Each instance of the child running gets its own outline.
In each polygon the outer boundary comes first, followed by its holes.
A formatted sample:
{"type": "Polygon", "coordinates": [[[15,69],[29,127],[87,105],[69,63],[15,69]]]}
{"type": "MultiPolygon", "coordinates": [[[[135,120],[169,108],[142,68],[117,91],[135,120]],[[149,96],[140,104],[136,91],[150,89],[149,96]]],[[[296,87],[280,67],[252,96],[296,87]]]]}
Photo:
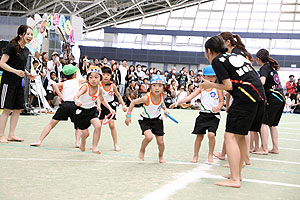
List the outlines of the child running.
{"type": "MultiPolygon", "coordinates": [[[[48,135],[53,128],[62,120],[63,121],[67,121],[69,117],[74,124],[75,116],[75,112],[76,108],[73,98],[75,96],[79,89],[81,82],[84,82],[77,79],[76,78],[77,67],[71,64],[64,66],[63,70],[62,70],[64,75],[67,80],[63,82],[53,84],[53,88],[62,101],[62,103],[60,104],[58,109],[55,114],[51,120],[44,129],[38,141],[38,142],[30,144],[32,146],[40,146],[43,141],[48,135]],[[61,93],[59,89],[59,88],[63,88],[61,93]]],[[[77,149],[80,145],[80,136],[81,132],[77,128],[75,124],[74,126],[75,130],[76,141],[75,146],[77,149]]]]}
{"type": "MultiPolygon", "coordinates": [[[[181,100],[171,105],[170,108],[174,108],[183,103],[190,101],[198,95],[201,94],[200,113],[196,120],[193,132],[192,133],[197,135],[195,142],[194,149],[194,154],[193,158],[190,162],[196,163],[198,160],[198,156],[201,144],[203,138],[206,133],[206,130],[208,130],[209,145],[208,162],[213,162],[213,153],[215,145],[215,138],[219,123],[220,119],[220,115],[219,111],[220,111],[224,104],[224,99],[223,90],[219,90],[214,88],[207,89],[203,89],[199,86],[193,93],[181,100]]],[[[211,65],[208,65],[203,70],[203,78],[211,82],[216,82],[216,75],[211,65]]]]}
{"type": "Polygon", "coordinates": [[[167,83],[162,75],[153,75],[150,84],[150,92],[146,95],[138,99],[133,100],[130,104],[126,117],[125,124],[128,126],[131,121],[131,113],[135,105],[139,104],[143,104],[143,111],[139,120],[138,121],[142,130],[142,133],[145,137],[142,142],[139,154],[139,158],[144,161],[145,150],[147,146],[153,139],[153,134],[155,135],[158,146],[159,152],[159,163],[165,163],[163,155],[165,147],[163,138],[164,132],[163,120],[161,114],[161,109],[164,109],[164,113],[168,113],[168,112],[164,103],[164,85],[167,83]]]}
{"type": "MultiPolygon", "coordinates": [[[[116,103],[114,100],[114,95],[116,95],[119,101],[122,106],[123,111],[126,112],[127,110],[126,105],[125,105],[123,100],[119,93],[117,88],[114,83],[112,83],[111,79],[112,75],[112,71],[109,67],[105,66],[101,68],[102,72],[102,80],[100,83],[102,90],[104,99],[106,100],[112,109],[116,112],[116,103]]],[[[113,120],[109,121],[109,127],[111,131],[112,139],[113,137],[114,147],[115,151],[119,151],[121,150],[118,144],[117,136],[117,132],[115,124],[116,117],[114,115],[113,120]]],[[[101,105],[101,113],[99,118],[102,125],[104,119],[110,112],[102,103],[101,105]]]]}
{"type": "Polygon", "coordinates": [[[103,96],[100,84],[100,80],[101,70],[98,66],[91,66],[87,72],[87,83],[83,84],[78,92],[74,97],[74,100],[77,107],[75,115],[75,125],[82,131],[80,149],[83,153],[85,150],[86,140],[89,135],[88,127],[92,124],[94,128],[92,147],[92,152],[97,154],[101,154],[101,151],[97,147],[100,138],[101,130],[101,124],[98,118],[97,108],[100,112],[101,109],[99,105],[98,107],[95,102],[100,101],[103,105],[107,107],[110,113],[114,114],[114,110],[110,106],[105,100],[103,96]]]}

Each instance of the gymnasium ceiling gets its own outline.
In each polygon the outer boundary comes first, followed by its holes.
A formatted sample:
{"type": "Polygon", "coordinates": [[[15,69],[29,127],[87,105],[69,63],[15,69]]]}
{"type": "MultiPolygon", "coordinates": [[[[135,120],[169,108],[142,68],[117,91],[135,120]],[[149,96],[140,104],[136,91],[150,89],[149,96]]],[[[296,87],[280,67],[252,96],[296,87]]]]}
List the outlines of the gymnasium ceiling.
{"type": "Polygon", "coordinates": [[[84,32],[89,31],[97,30],[108,26],[112,26],[130,21],[163,13],[178,9],[208,2],[214,0],[2,0],[0,3],[0,15],[11,16],[33,17],[35,13],[42,14],[46,13],[50,14],[57,13],[67,15],[71,15],[73,14],[84,19],[84,26],[83,28],[84,32]]]}

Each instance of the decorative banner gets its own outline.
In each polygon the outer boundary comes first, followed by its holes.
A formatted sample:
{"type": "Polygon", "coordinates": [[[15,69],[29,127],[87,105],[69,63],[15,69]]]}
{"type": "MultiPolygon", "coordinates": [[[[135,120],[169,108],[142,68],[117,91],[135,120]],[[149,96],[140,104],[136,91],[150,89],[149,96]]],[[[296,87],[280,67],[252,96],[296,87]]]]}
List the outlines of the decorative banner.
{"type": "Polygon", "coordinates": [[[66,19],[64,15],[61,15],[59,19],[59,26],[62,31],[66,30],[64,28],[66,21],[66,19]]]}
{"type": "Polygon", "coordinates": [[[30,51],[33,55],[36,51],[40,51],[41,46],[43,38],[43,37],[41,33],[38,33],[36,38],[35,38],[30,42],[32,43],[26,44],[26,46],[30,51]]]}
{"type": "Polygon", "coordinates": [[[55,29],[59,24],[59,14],[57,13],[55,13],[53,19],[53,28],[55,29]]]}
{"type": "Polygon", "coordinates": [[[68,20],[67,20],[64,26],[65,31],[67,35],[70,35],[71,29],[71,22],[68,20]]]}
{"type": "Polygon", "coordinates": [[[41,20],[42,22],[42,19],[40,15],[36,13],[34,16],[34,21],[35,19],[36,24],[40,22],[41,20]]]}
{"type": "Polygon", "coordinates": [[[27,25],[31,27],[34,27],[35,25],[35,20],[34,19],[30,17],[30,18],[27,19],[27,25]]]}
{"type": "Polygon", "coordinates": [[[51,30],[50,29],[52,25],[51,15],[47,17],[46,28],[47,30],[51,30]]]}
{"type": "Polygon", "coordinates": [[[46,29],[46,21],[43,21],[41,25],[40,32],[40,33],[44,33],[46,29]]]}
{"type": "Polygon", "coordinates": [[[54,18],[53,15],[50,15],[50,20],[51,24],[50,29],[53,30],[54,30],[53,19],[54,18]]]}
{"type": "Polygon", "coordinates": [[[34,28],[33,31],[33,38],[36,38],[37,36],[38,31],[37,28],[34,28]]]}
{"type": "Polygon", "coordinates": [[[70,33],[70,42],[73,43],[75,42],[75,36],[74,29],[72,29],[70,33]]]}

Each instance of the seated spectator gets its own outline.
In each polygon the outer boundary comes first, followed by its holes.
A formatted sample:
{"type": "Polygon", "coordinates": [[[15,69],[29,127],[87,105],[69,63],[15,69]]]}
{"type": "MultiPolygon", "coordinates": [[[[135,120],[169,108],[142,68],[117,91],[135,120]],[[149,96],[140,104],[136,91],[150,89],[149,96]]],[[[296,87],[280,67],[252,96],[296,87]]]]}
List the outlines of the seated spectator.
{"type": "Polygon", "coordinates": [[[180,72],[180,74],[178,78],[178,81],[179,85],[184,85],[185,87],[188,80],[187,73],[187,72],[183,70],[186,68],[183,68],[180,72]]]}
{"type": "Polygon", "coordinates": [[[200,83],[199,81],[199,77],[197,75],[194,79],[194,80],[193,84],[194,88],[198,88],[200,83]]]}
{"type": "Polygon", "coordinates": [[[176,73],[172,74],[171,78],[169,79],[167,84],[170,85],[171,85],[172,80],[176,81],[175,82],[175,86],[178,87],[178,83],[176,74],[174,74],[176,73]]]}
{"type": "Polygon", "coordinates": [[[286,103],[285,101],[285,106],[283,112],[287,113],[291,113],[292,111],[292,107],[291,109],[292,103],[292,101],[290,97],[291,97],[291,95],[288,91],[285,95],[286,103]]]}
{"type": "MultiPolygon", "coordinates": [[[[180,101],[181,100],[187,96],[187,92],[185,90],[185,86],[183,85],[179,85],[178,90],[176,96],[177,97],[176,102],[180,101]]],[[[191,107],[191,104],[187,104],[185,103],[178,106],[178,107],[186,109],[185,108],[191,107]]]]}
{"type": "Polygon", "coordinates": [[[148,93],[149,89],[149,85],[148,80],[149,82],[148,78],[144,78],[143,83],[142,83],[140,88],[141,96],[144,96],[148,93]]]}
{"type": "Polygon", "coordinates": [[[129,85],[126,89],[125,93],[124,100],[127,106],[129,106],[131,102],[132,101],[137,98],[138,98],[138,88],[136,88],[136,82],[133,80],[132,79],[129,83],[129,85]]]}
{"type": "Polygon", "coordinates": [[[194,71],[192,70],[190,70],[188,76],[188,81],[186,81],[190,84],[193,84],[194,82],[194,78],[195,80],[194,75],[194,71]]]}
{"type": "Polygon", "coordinates": [[[136,73],[138,78],[138,80],[140,83],[141,85],[143,82],[144,77],[145,79],[145,73],[146,72],[142,71],[142,68],[140,64],[139,63],[136,67],[137,71],[136,73]]]}
{"type": "Polygon", "coordinates": [[[300,93],[297,93],[296,97],[296,101],[293,101],[295,100],[292,101],[296,103],[292,103],[292,107],[294,107],[294,109],[293,113],[295,113],[300,114],[300,93]]]}

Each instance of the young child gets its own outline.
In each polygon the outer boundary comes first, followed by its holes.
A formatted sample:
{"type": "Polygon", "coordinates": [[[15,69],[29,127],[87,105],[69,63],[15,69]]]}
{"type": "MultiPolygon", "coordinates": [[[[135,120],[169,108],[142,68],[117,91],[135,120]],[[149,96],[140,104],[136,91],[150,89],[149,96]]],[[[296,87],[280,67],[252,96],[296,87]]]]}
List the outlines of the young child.
{"type": "Polygon", "coordinates": [[[165,163],[163,155],[165,147],[163,139],[164,131],[163,124],[163,120],[161,114],[161,109],[164,109],[164,113],[168,113],[168,112],[164,104],[164,85],[167,83],[162,75],[153,75],[150,84],[150,92],[146,95],[140,98],[133,100],[130,104],[126,117],[125,124],[128,126],[131,121],[131,114],[133,107],[137,104],[143,104],[143,111],[139,120],[138,121],[142,130],[142,133],[145,137],[142,142],[141,147],[139,153],[139,158],[144,161],[144,156],[147,145],[151,142],[153,138],[153,134],[155,135],[158,146],[159,152],[159,163],[165,163]]]}
{"type": "Polygon", "coordinates": [[[53,90],[53,86],[52,88],[53,84],[57,83],[56,82],[56,75],[55,71],[51,71],[50,74],[50,78],[48,82],[48,85],[46,90],[47,94],[46,98],[48,102],[49,105],[51,105],[51,100],[53,100],[55,95],[53,90]]]}
{"type": "MultiPolygon", "coordinates": [[[[126,112],[127,110],[126,106],[122,98],[119,93],[117,88],[113,82],[111,80],[112,75],[112,71],[110,67],[105,66],[101,68],[102,72],[102,80],[100,83],[102,89],[103,95],[104,98],[115,112],[116,112],[116,103],[114,100],[114,95],[116,95],[119,101],[122,106],[123,111],[126,112]]],[[[109,123],[109,127],[111,131],[112,139],[113,137],[114,147],[115,151],[119,151],[121,150],[119,146],[118,145],[117,136],[117,132],[115,124],[116,117],[114,115],[113,120],[112,119],[109,123]]],[[[104,119],[110,112],[102,103],[101,105],[101,113],[99,118],[102,125],[104,119]]]]}
{"type": "MultiPolygon", "coordinates": [[[[203,89],[199,87],[191,94],[183,99],[180,100],[174,104],[169,107],[174,108],[181,104],[189,101],[196,97],[199,94],[201,94],[200,101],[201,101],[200,106],[200,111],[199,115],[196,120],[193,132],[192,133],[197,135],[195,142],[194,149],[194,154],[193,158],[190,162],[196,163],[198,160],[198,156],[202,140],[203,140],[204,134],[206,134],[206,130],[208,130],[209,145],[208,162],[213,162],[213,153],[215,145],[215,138],[219,123],[220,119],[220,115],[219,111],[220,111],[224,104],[224,99],[223,90],[219,90],[214,88],[207,89],[203,89]]],[[[211,82],[216,82],[216,75],[211,65],[204,67],[203,73],[203,77],[207,80],[211,82]]]]}
{"type": "Polygon", "coordinates": [[[101,130],[101,124],[98,118],[97,108],[100,112],[100,103],[96,105],[95,101],[101,101],[102,104],[108,109],[110,113],[114,114],[114,111],[106,101],[103,96],[100,84],[100,80],[101,70],[98,66],[91,66],[87,72],[87,83],[83,84],[78,92],[74,97],[74,100],[77,107],[75,115],[75,125],[82,131],[80,149],[84,153],[85,149],[86,140],[89,135],[88,127],[92,124],[94,128],[92,147],[92,152],[97,154],[101,154],[101,151],[97,147],[100,138],[101,130]]]}
{"type": "MultiPolygon", "coordinates": [[[[60,104],[58,109],[53,117],[46,127],[44,129],[38,141],[38,142],[30,144],[32,146],[40,146],[43,141],[48,135],[50,132],[58,123],[60,120],[67,121],[69,117],[73,123],[75,119],[75,113],[76,107],[73,98],[78,91],[81,83],[76,77],[77,67],[71,64],[64,66],[63,70],[63,74],[64,74],[67,80],[63,82],[53,84],[53,87],[56,93],[60,98],[63,102],[60,104]],[[59,89],[59,88],[63,88],[61,93],[59,89]]],[[[76,140],[75,146],[77,149],[80,145],[80,134],[81,134],[80,130],[77,130],[76,126],[74,126],[75,130],[76,140]]]]}

